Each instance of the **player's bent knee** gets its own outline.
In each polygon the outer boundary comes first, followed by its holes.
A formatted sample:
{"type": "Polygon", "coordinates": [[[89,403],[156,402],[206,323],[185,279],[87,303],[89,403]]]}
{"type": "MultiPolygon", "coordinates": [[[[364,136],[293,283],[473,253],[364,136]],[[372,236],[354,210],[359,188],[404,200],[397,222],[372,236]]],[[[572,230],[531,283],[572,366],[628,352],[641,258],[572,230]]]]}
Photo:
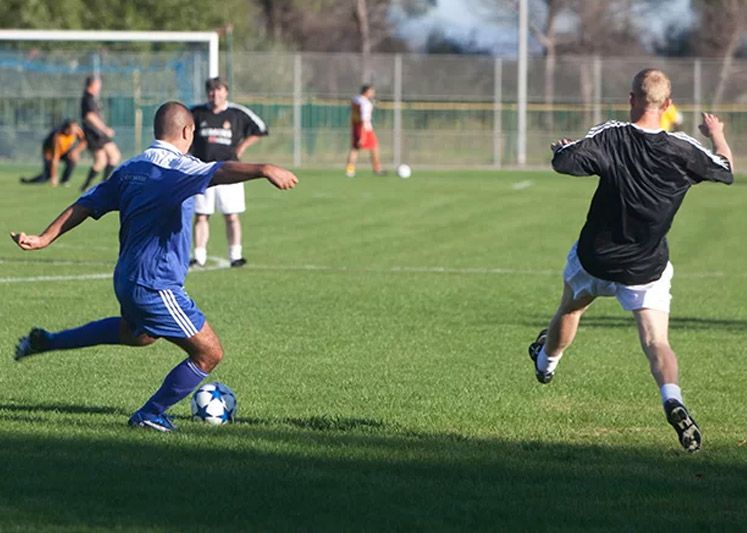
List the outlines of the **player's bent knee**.
{"type": "Polygon", "coordinates": [[[199,368],[208,373],[215,369],[222,359],[224,354],[222,348],[218,348],[217,350],[213,350],[196,354],[190,357],[199,368]]]}
{"type": "Polygon", "coordinates": [[[657,354],[655,355],[673,353],[672,349],[667,341],[651,339],[641,339],[641,345],[644,351],[648,354],[657,354]]]}
{"type": "Polygon", "coordinates": [[[148,335],[142,335],[135,338],[135,346],[141,347],[148,346],[156,342],[157,339],[148,335]]]}
{"type": "Polygon", "coordinates": [[[126,334],[124,335],[120,335],[121,341],[124,345],[135,347],[141,347],[148,346],[156,342],[157,339],[146,334],[135,336],[130,335],[132,334],[126,334]]]}

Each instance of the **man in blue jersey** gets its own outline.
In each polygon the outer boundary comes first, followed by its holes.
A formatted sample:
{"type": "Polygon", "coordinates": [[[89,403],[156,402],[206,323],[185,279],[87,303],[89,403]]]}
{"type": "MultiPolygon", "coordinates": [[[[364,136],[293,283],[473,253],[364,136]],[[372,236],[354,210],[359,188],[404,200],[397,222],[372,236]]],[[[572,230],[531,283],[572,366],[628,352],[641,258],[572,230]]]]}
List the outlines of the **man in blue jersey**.
{"type": "Polygon", "coordinates": [[[42,249],[89,217],[96,219],[111,211],[120,211],[120,252],[113,279],[115,292],[120,305],[121,315],[92,322],[79,327],[54,333],[36,327],[19,340],[15,354],[16,361],[43,352],[104,344],[136,346],[146,346],[163,337],[183,349],[188,357],[169,372],[160,388],[129,420],[129,425],[167,432],[176,429],[165,411],[189,394],[213,370],[223,357],[221,343],[202,312],[184,290],[183,285],[188,268],[194,196],[212,185],[235,183],[265,177],[278,189],[291,189],[298,181],[291,172],[273,165],[232,162],[205,163],[186,154],[193,140],[195,125],[190,111],[179,102],[167,102],[158,109],[154,121],[155,141],[146,151],[118,167],[108,180],[100,183],[66,209],[39,236],[12,232],[11,237],[24,250],[42,249]]]}

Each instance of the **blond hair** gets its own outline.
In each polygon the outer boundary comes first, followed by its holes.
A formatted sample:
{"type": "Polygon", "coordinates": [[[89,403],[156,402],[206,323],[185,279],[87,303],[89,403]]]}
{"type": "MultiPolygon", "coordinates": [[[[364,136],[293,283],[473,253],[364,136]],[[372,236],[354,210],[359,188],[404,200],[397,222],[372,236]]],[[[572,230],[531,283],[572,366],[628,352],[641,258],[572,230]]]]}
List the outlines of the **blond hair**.
{"type": "Polygon", "coordinates": [[[644,100],[648,106],[661,107],[667,99],[671,98],[671,82],[664,72],[658,69],[648,68],[637,73],[632,82],[632,91],[635,96],[644,100]]]}

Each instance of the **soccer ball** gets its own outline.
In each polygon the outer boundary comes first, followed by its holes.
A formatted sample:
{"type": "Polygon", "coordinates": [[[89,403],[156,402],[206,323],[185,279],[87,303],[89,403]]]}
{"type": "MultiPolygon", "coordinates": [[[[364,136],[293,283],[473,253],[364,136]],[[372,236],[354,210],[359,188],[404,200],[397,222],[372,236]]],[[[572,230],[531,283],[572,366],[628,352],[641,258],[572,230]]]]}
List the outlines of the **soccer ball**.
{"type": "Polygon", "coordinates": [[[233,422],[237,407],[237,402],[235,394],[227,385],[219,382],[214,382],[205,384],[198,388],[193,395],[191,401],[191,409],[193,419],[203,421],[213,425],[220,425],[233,422]]]}
{"type": "Polygon", "coordinates": [[[406,164],[401,164],[397,167],[396,171],[397,175],[398,176],[403,179],[409,178],[412,174],[412,170],[410,166],[406,164]]]}

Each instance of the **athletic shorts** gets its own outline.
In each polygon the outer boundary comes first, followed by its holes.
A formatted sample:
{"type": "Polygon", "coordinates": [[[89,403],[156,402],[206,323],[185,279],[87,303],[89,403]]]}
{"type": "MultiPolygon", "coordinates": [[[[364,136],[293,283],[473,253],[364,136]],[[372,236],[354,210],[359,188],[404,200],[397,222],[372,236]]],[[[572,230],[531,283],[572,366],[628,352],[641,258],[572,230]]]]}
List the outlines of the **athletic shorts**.
{"type": "Polygon", "coordinates": [[[569,251],[564,272],[564,281],[572,288],[574,300],[586,295],[595,297],[602,296],[615,296],[623,309],[627,311],[633,311],[646,308],[662,311],[669,313],[670,309],[671,295],[670,291],[673,274],[673,267],[670,261],[659,279],[649,283],[640,285],[625,285],[615,282],[600,279],[593,276],[583,269],[577,254],[577,243],[574,244],[569,251]]]}
{"type": "Polygon", "coordinates": [[[378,147],[378,140],[374,130],[364,130],[362,125],[354,125],[352,132],[352,147],[356,149],[373,149],[378,147]]]}
{"type": "Polygon", "coordinates": [[[183,288],[157,290],[130,283],[119,284],[115,283],[115,292],[120,305],[121,315],[131,327],[133,335],[137,336],[144,333],[154,337],[188,338],[193,336],[201,330],[205,322],[205,316],[183,288]]]}
{"type": "Polygon", "coordinates": [[[105,134],[94,128],[84,125],[83,129],[87,145],[87,149],[92,153],[102,149],[107,144],[114,141],[105,134]]]}
{"type": "Polygon", "coordinates": [[[207,188],[205,194],[199,194],[195,196],[195,214],[210,215],[214,214],[216,208],[223,214],[234,214],[243,213],[246,209],[244,187],[244,183],[233,183],[235,184],[218,185],[207,188]]]}

